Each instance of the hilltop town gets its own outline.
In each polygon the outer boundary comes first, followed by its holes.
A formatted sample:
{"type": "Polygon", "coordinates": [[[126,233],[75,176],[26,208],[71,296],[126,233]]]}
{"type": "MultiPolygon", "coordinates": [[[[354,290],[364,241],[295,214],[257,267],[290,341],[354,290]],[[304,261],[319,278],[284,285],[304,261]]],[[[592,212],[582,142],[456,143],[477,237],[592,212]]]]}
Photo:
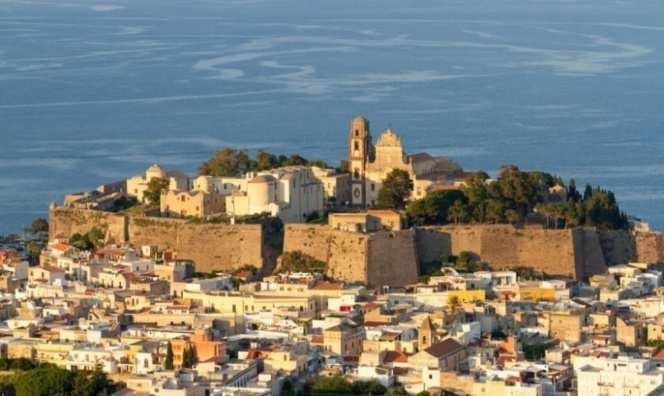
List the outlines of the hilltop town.
{"type": "Polygon", "coordinates": [[[398,132],[388,128],[374,142],[368,119],[355,117],[348,128],[348,156],[336,167],[294,154],[290,156],[223,148],[202,165],[195,176],[151,164],[142,174],[102,185],[95,190],[68,194],[61,203],[51,203],[48,219],[33,223],[30,247],[8,241],[0,251],[0,363],[8,373],[0,379],[0,391],[9,394],[97,394],[181,396],[350,395],[639,395],[664,394],[664,239],[645,224],[622,213],[612,192],[590,186],[577,191],[576,183],[545,173],[504,166],[493,179],[483,171],[468,172],[451,159],[423,153],[407,154],[398,132]]]}

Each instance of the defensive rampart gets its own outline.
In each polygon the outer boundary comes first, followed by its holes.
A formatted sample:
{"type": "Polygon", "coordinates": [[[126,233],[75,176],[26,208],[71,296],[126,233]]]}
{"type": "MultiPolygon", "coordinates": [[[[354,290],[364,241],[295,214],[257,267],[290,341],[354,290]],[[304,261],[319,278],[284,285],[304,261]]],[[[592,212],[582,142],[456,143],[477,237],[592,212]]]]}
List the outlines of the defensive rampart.
{"type": "Polygon", "coordinates": [[[470,225],[427,227],[393,232],[385,231],[369,234],[341,231],[328,226],[303,224],[289,224],[285,226],[283,235],[266,229],[264,225],[238,225],[195,223],[184,220],[127,215],[80,209],[51,208],[50,237],[67,239],[75,233],[85,233],[95,226],[103,230],[108,241],[119,243],[128,242],[135,246],[152,245],[176,251],[179,258],[193,260],[200,271],[231,270],[247,265],[253,265],[268,273],[273,269],[278,255],[283,251],[300,251],[327,263],[328,274],[334,278],[352,282],[362,282],[372,286],[389,285],[399,286],[417,281],[420,262],[432,262],[465,251],[473,253],[496,269],[505,269],[519,266],[534,267],[548,274],[570,276],[580,279],[605,271],[607,266],[631,261],[664,262],[664,241],[660,233],[616,231],[599,231],[593,228],[547,229],[536,227],[517,228],[510,225],[470,225]]]}
{"type": "Polygon", "coordinates": [[[552,229],[544,229],[540,226],[534,226],[519,228],[509,225],[450,225],[439,227],[429,227],[418,229],[417,237],[419,258],[423,262],[432,262],[450,255],[457,255],[464,250],[475,254],[488,263],[495,269],[505,269],[520,266],[533,267],[551,275],[568,275],[580,279],[606,271],[607,265],[626,263],[630,261],[657,262],[664,262],[664,243],[660,233],[631,233],[627,231],[599,231],[594,228],[552,229]]]}
{"type": "Polygon", "coordinates": [[[290,224],[285,226],[284,247],[284,252],[300,251],[319,260],[327,263],[327,274],[334,278],[351,282],[362,282],[372,286],[391,285],[397,286],[415,282],[418,274],[418,264],[415,240],[415,230],[410,230],[391,232],[385,231],[369,234],[341,231],[328,226],[301,224],[290,224]]]}
{"type": "Polygon", "coordinates": [[[263,227],[258,224],[241,224],[235,225],[203,223],[193,223],[186,220],[148,217],[79,209],[55,208],[50,211],[50,238],[67,239],[75,233],[86,233],[93,227],[97,227],[106,233],[106,237],[109,242],[121,243],[126,242],[135,246],[150,245],[175,251],[180,259],[194,260],[198,271],[231,270],[247,265],[252,265],[268,272],[273,268],[274,260],[277,255],[264,241],[263,227]]]}

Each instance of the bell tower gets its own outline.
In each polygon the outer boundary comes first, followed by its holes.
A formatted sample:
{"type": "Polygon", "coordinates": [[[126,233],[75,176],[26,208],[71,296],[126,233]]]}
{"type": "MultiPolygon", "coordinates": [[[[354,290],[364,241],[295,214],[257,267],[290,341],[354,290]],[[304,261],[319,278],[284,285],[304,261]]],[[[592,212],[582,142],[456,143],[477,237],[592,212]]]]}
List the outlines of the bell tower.
{"type": "Polygon", "coordinates": [[[351,122],[349,136],[349,151],[348,164],[351,175],[351,191],[352,197],[351,202],[353,206],[366,206],[366,185],[365,176],[366,166],[370,159],[372,151],[372,140],[369,128],[369,121],[361,116],[357,116],[351,122]]]}

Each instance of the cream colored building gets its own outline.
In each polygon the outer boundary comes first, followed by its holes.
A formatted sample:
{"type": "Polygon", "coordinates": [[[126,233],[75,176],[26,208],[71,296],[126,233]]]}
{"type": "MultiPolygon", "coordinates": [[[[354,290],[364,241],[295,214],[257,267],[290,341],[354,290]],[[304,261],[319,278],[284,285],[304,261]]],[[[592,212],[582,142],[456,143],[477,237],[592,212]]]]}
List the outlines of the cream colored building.
{"type": "Polygon", "coordinates": [[[242,315],[250,313],[272,311],[276,309],[283,309],[296,311],[316,315],[320,310],[316,298],[312,296],[294,295],[248,295],[235,293],[221,292],[201,292],[184,290],[182,297],[185,300],[191,300],[199,303],[204,307],[212,310],[217,313],[226,314],[242,315]]]}
{"type": "Polygon", "coordinates": [[[199,218],[204,218],[213,215],[225,212],[225,202],[226,196],[215,192],[209,193],[201,191],[191,191],[169,190],[162,192],[160,202],[160,211],[162,216],[171,217],[187,217],[191,216],[199,218]]]}
{"type": "Polygon", "coordinates": [[[403,220],[399,212],[390,210],[371,210],[364,212],[330,213],[328,217],[328,225],[336,229],[352,232],[374,232],[384,229],[396,231],[402,229],[403,225],[403,220]]]}
{"type": "Polygon", "coordinates": [[[327,204],[331,207],[349,204],[351,200],[351,195],[350,174],[344,173],[338,173],[333,169],[325,169],[317,167],[311,167],[315,177],[322,183],[327,204]]]}
{"type": "Polygon", "coordinates": [[[255,214],[266,213],[279,218],[286,223],[304,222],[309,215],[322,212],[324,208],[325,196],[323,185],[316,177],[311,168],[303,166],[293,166],[278,168],[268,171],[258,173],[248,182],[244,191],[237,191],[226,197],[226,212],[233,216],[243,216],[255,214]]]}
{"type": "Polygon", "coordinates": [[[449,184],[462,174],[462,169],[455,163],[444,157],[434,157],[426,153],[407,155],[404,151],[401,139],[397,133],[391,129],[385,130],[374,145],[370,134],[369,121],[360,115],[351,121],[349,136],[349,154],[348,161],[351,178],[352,204],[358,206],[374,206],[383,181],[389,173],[396,169],[400,169],[408,172],[414,185],[412,199],[418,199],[424,197],[430,188],[437,184],[449,184]]]}
{"type": "Polygon", "coordinates": [[[186,175],[179,171],[167,172],[160,166],[156,164],[153,164],[146,170],[145,175],[137,175],[126,180],[127,190],[127,194],[136,198],[140,202],[145,202],[144,192],[148,189],[149,182],[153,179],[163,179],[169,181],[169,190],[189,190],[189,181],[186,175]]]}

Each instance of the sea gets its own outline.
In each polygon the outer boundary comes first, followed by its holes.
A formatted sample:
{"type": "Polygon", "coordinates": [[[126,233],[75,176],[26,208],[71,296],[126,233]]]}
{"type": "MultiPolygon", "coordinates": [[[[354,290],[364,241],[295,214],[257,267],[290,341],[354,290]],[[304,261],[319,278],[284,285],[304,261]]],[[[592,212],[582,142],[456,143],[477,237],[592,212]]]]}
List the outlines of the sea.
{"type": "Polygon", "coordinates": [[[623,210],[650,223],[656,230],[664,227],[664,1],[655,0],[186,0],[0,0],[0,235],[19,231],[35,217],[47,215],[49,202],[62,200],[64,193],[95,189],[98,185],[142,173],[152,162],[190,173],[220,146],[295,153],[336,163],[345,156],[349,121],[359,113],[370,119],[373,136],[390,126],[401,135],[407,151],[449,156],[468,170],[483,169],[494,173],[502,164],[515,164],[526,170],[543,170],[614,190],[623,210]]]}

